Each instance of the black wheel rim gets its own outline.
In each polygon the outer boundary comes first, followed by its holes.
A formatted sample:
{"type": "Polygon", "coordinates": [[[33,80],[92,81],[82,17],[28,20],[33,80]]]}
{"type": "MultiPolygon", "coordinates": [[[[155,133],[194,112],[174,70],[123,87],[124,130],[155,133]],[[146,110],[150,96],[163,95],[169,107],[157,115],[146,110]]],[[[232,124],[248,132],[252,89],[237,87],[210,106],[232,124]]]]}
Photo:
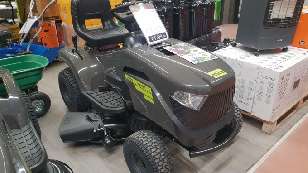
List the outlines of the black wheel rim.
{"type": "Polygon", "coordinates": [[[33,109],[34,107],[34,112],[37,114],[42,114],[45,110],[45,105],[46,105],[44,101],[45,100],[33,100],[32,103],[33,109]]]}

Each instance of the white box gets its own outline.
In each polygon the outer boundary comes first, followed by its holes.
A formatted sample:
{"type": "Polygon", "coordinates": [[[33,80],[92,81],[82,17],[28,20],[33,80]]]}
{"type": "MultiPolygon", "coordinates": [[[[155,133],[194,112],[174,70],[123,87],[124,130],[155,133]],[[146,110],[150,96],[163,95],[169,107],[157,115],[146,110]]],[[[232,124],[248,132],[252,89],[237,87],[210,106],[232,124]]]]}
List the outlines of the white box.
{"type": "Polygon", "coordinates": [[[251,113],[261,119],[267,121],[274,122],[297,102],[308,93],[308,51],[304,49],[289,47],[289,51],[285,52],[272,53],[268,52],[257,56],[243,48],[232,46],[219,50],[213,53],[219,56],[231,66],[235,72],[236,78],[236,85],[234,101],[236,102],[241,109],[251,113]]]}
{"type": "Polygon", "coordinates": [[[252,109],[252,105],[254,97],[254,93],[256,84],[256,80],[258,73],[257,66],[256,66],[252,64],[244,64],[244,62],[236,60],[236,59],[222,57],[234,70],[236,77],[235,92],[234,99],[239,107],[243,110],[250,112],[252,109]],[[249,71],[249,73],[246,72],[249,71]]]}

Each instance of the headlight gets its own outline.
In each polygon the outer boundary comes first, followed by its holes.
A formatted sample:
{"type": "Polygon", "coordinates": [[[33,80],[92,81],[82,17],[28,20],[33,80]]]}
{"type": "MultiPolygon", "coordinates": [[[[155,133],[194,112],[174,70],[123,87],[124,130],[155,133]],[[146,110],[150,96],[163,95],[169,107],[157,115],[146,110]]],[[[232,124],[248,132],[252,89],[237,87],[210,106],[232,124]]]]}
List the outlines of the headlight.
{"type": "Polygon", "coordinates": [[[199,111],[203,105],[208,96],[206,95],[198,95],[181,91],[176,91],[171,97],[176,101],[182,105],[186,107],[190,108],[194,110],[199,111]]]}

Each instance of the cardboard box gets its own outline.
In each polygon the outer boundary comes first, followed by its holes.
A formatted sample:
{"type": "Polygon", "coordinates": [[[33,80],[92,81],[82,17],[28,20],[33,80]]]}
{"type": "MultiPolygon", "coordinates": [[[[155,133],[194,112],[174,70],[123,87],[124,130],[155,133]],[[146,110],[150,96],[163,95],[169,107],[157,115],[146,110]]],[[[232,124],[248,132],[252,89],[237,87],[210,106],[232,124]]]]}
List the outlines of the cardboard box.
{"type": "Polygon", "coordinates": [[[0,30],[2,31],[6,31],[10,32],[10,40],[13,42],[18,42],[20,38],[19,32],[20,28],[19,28],[18,24],[8,24],[4,22],[5,23],[0,24],[0,30]]]}
{"type": "MultiPolygon", "coordinates": [[[[43,16],[46,18],[51,18],[56,17],[57,19],[60,15],[59,6],[57,3],[57,0],[54,3],[47,8],[43,16]]],[[[38,13],[39,16],[43,11],[44,9],[51,1],[51,0],[35,0],[36,6],[38,13]]]]}
{"type": "Polygon", "coordinates": [[[71,1],[69,0],[58,0],[57,2],[59,6],[60,12],[60,17],[63,22],[64,23],[68,25],[71,25],[72,23],[71,8],[71,1]]]}
{"type": "Polygon", "coordinates": [[[257,70],[257,66],[256,66],[252,64],[248,64],[244,65],[244,63],[236,59],[230,58],[228,58],[221,56],[234,70],[236,77],[236,82],[234,100],[236,100],[239,107],[243,110],[250,112],[252,108],[252,106],[254,95],[252,91],[256,90],[255,89],[257,74],[258,76],[257,70]],[[249,71],[249,73],[246,72],[249,71]]]}
{"type": "Polygon", "coordinates": [[[232,46],[219,50],[213,53],[219,56],[234,69],[236,77],[236,88],[234,100],[242,110],[249,112],[263,120],[273,122],[275,121],[295,104],[303,97],[308,94],[308,50],[293,47],[289,47],[289,52],[270,53],[268,52],[257,57],[243,48],[232,46]]]}

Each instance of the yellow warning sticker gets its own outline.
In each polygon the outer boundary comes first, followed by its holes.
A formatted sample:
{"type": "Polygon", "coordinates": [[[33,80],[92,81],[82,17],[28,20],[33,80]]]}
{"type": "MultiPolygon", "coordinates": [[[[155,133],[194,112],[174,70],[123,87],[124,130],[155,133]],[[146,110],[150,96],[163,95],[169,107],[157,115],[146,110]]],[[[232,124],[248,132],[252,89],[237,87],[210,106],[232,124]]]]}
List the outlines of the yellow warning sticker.
{"type": "Polygon", "coordinates": [[[151,87],[147,85],[127,74],[125,74],[125,80],[126,80],[133,84],[135,89],[144,95],[144,99],[149,102],[153,104],[154,104],[154,100],[153,93],[151,87]]]}
{"type": "Polygon", "coordinates": [[[218,78],[222,77],[228,74],[228,73],[224,71],[221,69],[216,69],[212,71],[207,73],[208,75],[212,77],[217,79],[218,78]]]}

